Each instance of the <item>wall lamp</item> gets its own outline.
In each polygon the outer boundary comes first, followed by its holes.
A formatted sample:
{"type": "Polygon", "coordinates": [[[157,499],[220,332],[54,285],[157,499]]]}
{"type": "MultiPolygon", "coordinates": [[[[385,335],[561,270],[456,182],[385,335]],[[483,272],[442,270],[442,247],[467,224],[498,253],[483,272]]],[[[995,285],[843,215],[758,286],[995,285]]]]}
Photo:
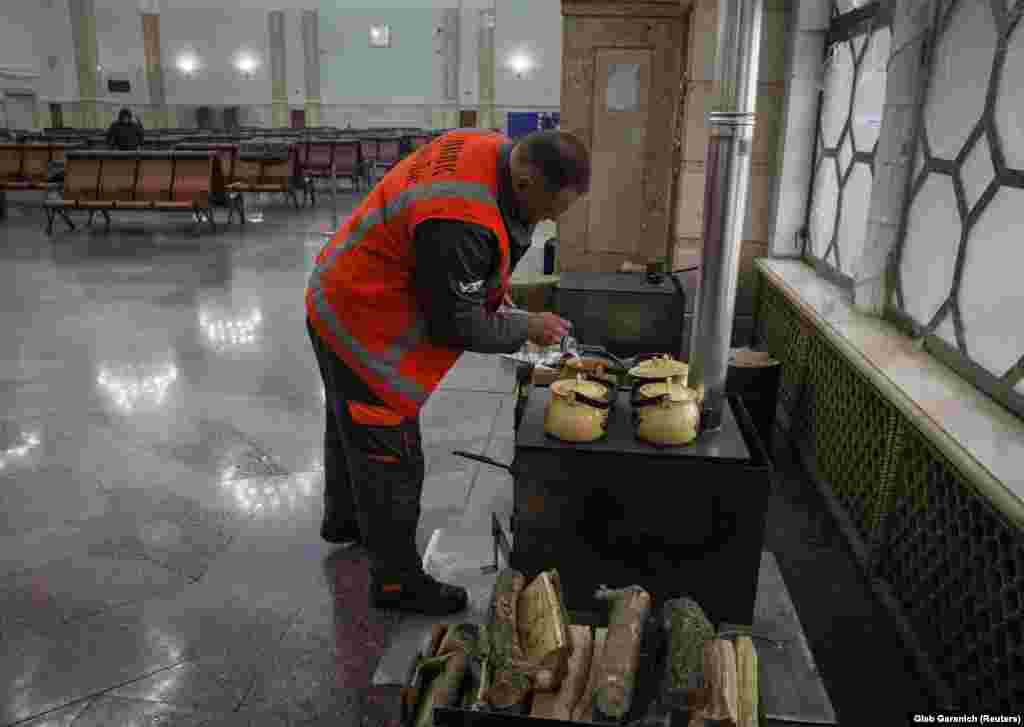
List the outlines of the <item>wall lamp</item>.
{"type": "Polygon", "coordinates": [[[390,27],[387,25],[375,25],[370,27],[370,47],[387,48],[391,47],[391,42],[390,27]]]}
{"type": "Polygon", "coordinates": [[[235,65],[242,76],[248,79],[252,79],[259,64],[257,58],[249,53],[242,53],[236,58],[235,65]]]}
{"type": "Polygon", "coordinates": [[[534,63],[532,59],[524,53],[516,53],[509,58],[508,63],[508,68],[514,72],[517,78],[521,79],[525,76],[529,74],[534,67],[534,63]]]}
{"type": "Polygon", "coordinates": [[[182,74],[189,78],[194,77],[200,65],[198,57],[195,54],[187,53],[180,56],[177,61],[177,67],[182,74]]]}

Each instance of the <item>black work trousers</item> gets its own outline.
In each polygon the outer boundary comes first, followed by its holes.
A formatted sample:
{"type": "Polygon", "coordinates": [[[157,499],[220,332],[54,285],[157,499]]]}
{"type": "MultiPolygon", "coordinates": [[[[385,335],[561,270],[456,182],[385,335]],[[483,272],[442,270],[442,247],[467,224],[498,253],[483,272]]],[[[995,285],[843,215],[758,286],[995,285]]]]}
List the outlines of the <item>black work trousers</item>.
{"type": "Polygon", "coordinates": [[[416,545],[416,538],[425,469],[419,420],[406,418],[397,426],[374,426],[354,422],[347,403],[351,401],[380,406],[385,405],[326,344],[307,320],[307,327],[318,362],[326,394],[326,423],[324,445],[325,495],[329,509],[347,516],[357,524],[365,546],[372,558],[372,569],[375,575],[391,578],[422,572],[422,565],[416,545]]]}

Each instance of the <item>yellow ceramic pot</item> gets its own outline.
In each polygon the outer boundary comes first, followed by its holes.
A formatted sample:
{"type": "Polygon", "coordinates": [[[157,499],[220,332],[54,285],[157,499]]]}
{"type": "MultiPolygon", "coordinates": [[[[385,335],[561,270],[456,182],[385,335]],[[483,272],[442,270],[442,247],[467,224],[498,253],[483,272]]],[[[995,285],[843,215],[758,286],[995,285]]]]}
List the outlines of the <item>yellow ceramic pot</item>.
{"type": "Polygon", "coordinates": [[[610,388],[601,382],[584,380],[580,377],[574,380],[562,380],[554,382],[551,386],[551,398],[547,407],[545,419],[545,432],[564,441],[579,443],[596,441],[606,435],[610,404],[610,388]]]}
{"type": "Polygon", "coordinates": [[[648,359],[631,368],[629,372],[630,376],[641,385],[648,383],[661,382],[671,382],[686,387],[688,371],[688,364],[677,360],[668,355],[662,356],[648,359]]]}
{"type": "Polygon", "coordinates": [[[559,379],[564,380],[575,380],[582,375],[589,379],[605,382],[614,387],[618,386],[618,376],[612,370],[609,362],[599,358],[585,356],[581,357],[569,356],[563,361],[559,379]]]}
{"type": "Polygon", "coordinates": [[[676,446],[688,444],[697,438],[700,415],[697,392],[672,382],[660,382],[641,386],[634,407],[634,420],[637,436],[641,439],[653,444],[665,446],[676,446]]]}

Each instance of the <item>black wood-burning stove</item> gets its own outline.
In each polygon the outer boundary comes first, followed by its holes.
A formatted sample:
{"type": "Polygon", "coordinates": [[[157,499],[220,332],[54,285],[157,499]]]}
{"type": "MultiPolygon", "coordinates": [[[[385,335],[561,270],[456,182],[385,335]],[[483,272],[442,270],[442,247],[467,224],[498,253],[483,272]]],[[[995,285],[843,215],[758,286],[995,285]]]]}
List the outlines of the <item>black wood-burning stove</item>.
{"type": "Polygon", "coordinates": [[[696,599],[715,623],[752,624],[772,471],[770,462],[741,398],[730,395],[720,431],[702,433],[692,445],[662,449],[637,439],[632,425],[628,391],[621,391],[610,416],[607,436],[597,443],[569,444],[548,436],[544,430],[545,410],[551,394],[548,388],[533,388],[523,411],[516,437],[511,565],[530,579],[542,570],[559,569],[568,610],[594,611],[593,593],[600,584],[618,587],[636,583],[649,591],[657,607],[669,598],[688,595],[696,599]]]}
{"type": "Polygon", "coordinates": [[[694,271],[684,271],[670,275],[648,275],[641,273],[592,273],[572,272],[562,273],[556,289],[555,304],[557,312],[574,324],[574,337],[584,344],[601,346],[617,356],[625,358],[645,353],[665,353],[686,359],[691,338],[698,273],[694,271]]]}

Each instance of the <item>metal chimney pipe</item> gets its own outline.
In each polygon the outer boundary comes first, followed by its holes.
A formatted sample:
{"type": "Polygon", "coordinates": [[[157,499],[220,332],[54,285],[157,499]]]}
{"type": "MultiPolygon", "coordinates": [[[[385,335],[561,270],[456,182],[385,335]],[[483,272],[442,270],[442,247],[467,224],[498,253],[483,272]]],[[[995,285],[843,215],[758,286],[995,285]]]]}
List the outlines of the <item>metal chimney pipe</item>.
{"type": "Polygon", "coordinates": [[[709,114],[710,138],[707,156],[701,277],[692,339],[688,385],[702,396],[701,429],[713,431],[721,427],[741,249],[749,185],[751,149],[754,129],[763,0],[720,0],[716,73],[718,97],[714,110],[709,114]]]}

